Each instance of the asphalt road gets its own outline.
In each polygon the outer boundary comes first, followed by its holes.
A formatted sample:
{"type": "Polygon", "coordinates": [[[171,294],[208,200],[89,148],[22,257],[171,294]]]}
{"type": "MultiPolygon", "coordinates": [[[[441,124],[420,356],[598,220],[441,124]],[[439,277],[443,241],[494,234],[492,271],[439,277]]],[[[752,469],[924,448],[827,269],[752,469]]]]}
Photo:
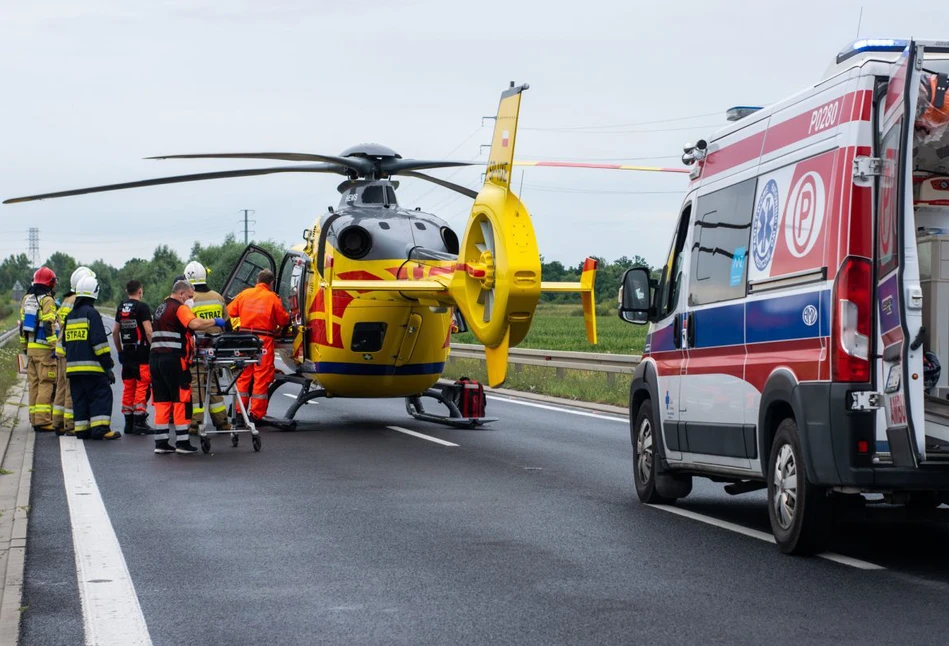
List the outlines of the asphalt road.
{"type": "MultiPolygon", "coordinates": [[[[639,504],[632,486],[630,441],[625,421],[490,399],[488,413],[501,419],[488,430],[456,430],[407,419],[401,400],[322,400],[301,410],[302,430],[292,433],[264,431],[262,452],[253,453],[246,434],[236,449],[222,436],[213,441],[213,455],[154,455],[152,438],[134,436],[111,442],[84,443],[154,644],[710,644],[944,644],[949,626],[949,530],[944,526],[865,523],[845,528],[833,551],[885,567],[867,571],[824,559],[784,557],[772,544],[639,504]],[[457,444],[453,448],[386,428],[394,425],[457,444]]],[[[83,644],[83,621],[57,437],[37,437],[21,644],[83,644]]],[[[763,494],[728,497],[719,485],[697,480],[693,494],[678,507],[766,532],[768,528],[763,494]]],[[[271,415],[285,409],[291,400],[280,392],[271,405],[271,415]]]]}

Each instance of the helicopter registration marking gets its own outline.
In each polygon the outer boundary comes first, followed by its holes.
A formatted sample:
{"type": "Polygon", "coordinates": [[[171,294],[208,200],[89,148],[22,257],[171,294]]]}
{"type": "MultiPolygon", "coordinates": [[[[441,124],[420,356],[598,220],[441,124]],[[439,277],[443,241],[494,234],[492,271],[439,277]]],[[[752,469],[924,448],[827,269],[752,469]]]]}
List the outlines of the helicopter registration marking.
{"type": "Polygon", "coordinates": [[[449,447],[458,447],[459,445],[414,431],[400,427],[394,426],[387,426],[388,429],[423,439],[449,447]]]}

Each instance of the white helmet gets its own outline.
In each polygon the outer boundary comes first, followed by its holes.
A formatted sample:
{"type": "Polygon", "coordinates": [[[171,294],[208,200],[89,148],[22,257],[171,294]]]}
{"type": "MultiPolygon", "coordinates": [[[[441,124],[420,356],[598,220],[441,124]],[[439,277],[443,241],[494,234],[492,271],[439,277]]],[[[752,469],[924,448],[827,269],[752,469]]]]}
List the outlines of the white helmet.
{"type": "Polygon", "coordinates": [[[99,284],[95,276],[89,275],[91,276],[85,276],[79,279],[75,289],[77,297],[85,297],[95,299],[97,299],[99,294],[99,284]]]}
{"type": "Polygon", "coordinates": [[[197,261],[191,261],[185,266],[184,274],[187,280],[193,285],[201,285],[206,284],[207,276],[208,271],[204,265],[197,261]]]}
{"type": "Polygon", "coordinates": [[[90,276],[95,278],[96,274],[90,268],[83,266],[78,266],[71,275],[70,284],[72,291],[77,291],[78,284],[81,278],[90,276]]]}

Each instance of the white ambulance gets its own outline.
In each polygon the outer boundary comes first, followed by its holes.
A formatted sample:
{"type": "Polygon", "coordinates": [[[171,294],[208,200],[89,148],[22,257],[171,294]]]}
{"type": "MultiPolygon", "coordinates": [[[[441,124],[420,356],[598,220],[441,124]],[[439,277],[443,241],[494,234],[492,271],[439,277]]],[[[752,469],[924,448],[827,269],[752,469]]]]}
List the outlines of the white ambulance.
{"type": "Polygon", "coordinates": [[[687,148],[685,158],[692,179],[661,276],[655,281],[642,267],[628,271],[620,295],[620,317],[632,323],[649,325],[643,357],[631,387],[630,405],[635,487],[644,503],[670,502],[689,494],[693,475],[728,483],[729,494],[767,488],[770,523],[780,549],[791,554],[819,551],[830,534],[838,510],[877,501],[932,509],[949,499],[949,383],[939,364],[949,365],[949,74],[949,42],[861,40],[844,49],[818,85],[765,109],[734,109],[733,123],[708,140],[687,148]]]}

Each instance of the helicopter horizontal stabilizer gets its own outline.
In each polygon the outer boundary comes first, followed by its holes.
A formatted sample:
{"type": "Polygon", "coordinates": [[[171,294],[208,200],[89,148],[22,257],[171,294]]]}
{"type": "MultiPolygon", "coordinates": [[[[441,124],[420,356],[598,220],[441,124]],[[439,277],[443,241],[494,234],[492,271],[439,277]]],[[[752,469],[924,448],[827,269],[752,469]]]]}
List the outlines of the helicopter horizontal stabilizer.
{"type": "Polygon", "coordinates": [[[594,258],[587,258],[584,262],[579,282],[551,282],[541,281],[541,291],[551,293],[580,293],[583,309],[587,338],[591,344],[597,344],[597,334],[595,312],[595,304],[594,285],[598,261],[594,258]]]}

